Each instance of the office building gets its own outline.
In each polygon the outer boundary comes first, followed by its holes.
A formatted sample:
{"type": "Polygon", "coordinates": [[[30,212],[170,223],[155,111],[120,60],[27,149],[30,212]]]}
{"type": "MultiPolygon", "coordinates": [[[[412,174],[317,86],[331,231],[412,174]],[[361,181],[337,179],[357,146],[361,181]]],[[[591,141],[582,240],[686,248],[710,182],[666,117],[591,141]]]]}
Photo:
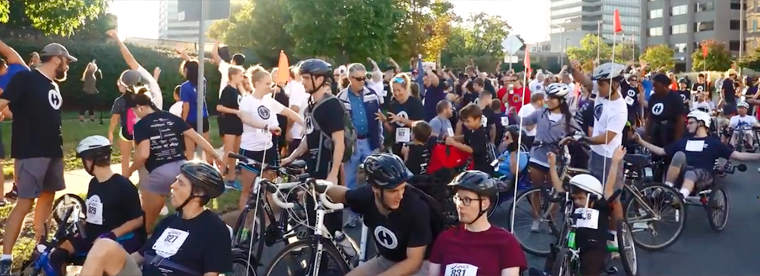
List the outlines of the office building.
{"type": "Polygon", "coordinates": [[[550,27],[551,49],[555,51],[563,51],[568,47],[578,47],[582,38],[588,34],[601,34],[607,43],[612,44],[613,40],[613,14],[616,9],[620,12],[623,34],[618,36],[618,41],[630,40],[632,35],[636,42],[640,41],[641,25],[641,0],[550,0],[550,27]]]}
{"type": "Polygon", "coordinates": [[[641,6],[645,13],[646,24],[642,24],[641,33],[645,34],[642,38],[642,45],[649,46],[660,44],[666,44],[674,48],[676,63],[675,72],[692,71],[691,54],[696,50],[700,49],[700,43],[705,40],[713,39],[717,41],[726,43],[728,48],[737,56],[740,49],[740,30],[741,26],[740,15],[740,0],[641,0],[641,6]]]}
{"type": "Polygon", "coordinates": [[[754,53],[755,49],[760,47],[760,32],[758,29],[758,24],[760,24],[760,0],[748,0],[750,1],[745,1],[747,6],[745,12],[747,24],[745,27],[746,34],[745,35],[745,54],[750,54],[754,53]]]}
{"type": "MultiPolygon", "coordinates": [[[[159,39],[194,42],[199,40],[199,21],[180,21],[180,15],[178,11],[178,0],[159,0],[159,39]]],[[[214,21],[215,20],[205,20],[205,26],[207,30],[214,21]]]]}

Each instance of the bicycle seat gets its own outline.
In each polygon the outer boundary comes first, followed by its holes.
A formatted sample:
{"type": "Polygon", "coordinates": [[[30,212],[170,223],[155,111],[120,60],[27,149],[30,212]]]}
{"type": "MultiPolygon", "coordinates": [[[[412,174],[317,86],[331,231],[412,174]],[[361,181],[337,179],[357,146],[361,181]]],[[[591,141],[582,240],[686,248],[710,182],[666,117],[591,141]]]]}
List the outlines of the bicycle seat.
{"type": "Polygon", "coordinates": [[[646,166],[649,162],[649,156],[640,154],[625,154],[623,160],[635,166],[640,167],[646,166]]]}

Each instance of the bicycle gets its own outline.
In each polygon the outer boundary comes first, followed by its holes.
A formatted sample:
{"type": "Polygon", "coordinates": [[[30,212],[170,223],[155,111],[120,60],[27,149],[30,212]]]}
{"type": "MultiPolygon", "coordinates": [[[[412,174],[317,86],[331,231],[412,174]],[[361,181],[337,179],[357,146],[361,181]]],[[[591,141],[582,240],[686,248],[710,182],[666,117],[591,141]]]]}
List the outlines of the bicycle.
{"type": "Polygon", "coordinates": [[[85,200],[79,196],[71,193],[67,193],[59,197],[54,201],[53,206],[53,217],[56,223],[60,224],[64,221],[63,216],[68,209],[69,208],[75,205],[78,206],[79,210],[85,210],[85,200]]]}
{"type": "Polygon", "coordinates": [[[23,263],[21,267],[21,271],[19,275],[24,276],[61,276],[65,275],[60,267],[52,267],[50,261],[50,256],[54,249],[58,247],[65,241],[67,236],[74,234],[80,235],[81,237],[86,238],[86,234],[84,230],[84,224],[81,219],[81,209],[76,205],[67,208],[64,215],[61,218],[62,223],[58,224],[58,228],[52,238],[48,239],[47,225],[45,225],[45,233],[43,233],[42,238],[35,247],[31,258],[23,263]]]}
{"type": "MultiPolygon", "coordinates": [[[[289,212],[281,212],[279,218],[275,215],[271,205],[266,198],[265,186],[260,183],[255,183],[245,207],[240,214],[233,229],[233,247],[244,252],[249,252],[255,246],[254,256],[256,267],[261,266],[260,260],[264,245],[269,246],[282,242],[287,244],[289,239],[295,236],[300,237],[305,235],[294,228],[288,229],[291,217],[289,212]],[[251,211],[254,217],[250,230],[246,228],[246,223],[251,211]],[[264,227],[264,222],[268,219],[270,224],[264,227]]],[[[284,181],[303,181],[309,177],[309,173],[303,173],[306,167],[306,163],[300,159],[284,167],[266,165],[241,155],[230,152],[228,156],[235,159],[240,163],[247,164],[262,171],[275,170],[278,174],[278,178],[284,181]]],[[[289,192],[287,198],[287,202],[298,202],[298,194],[289,192]]],[[[293,185],[294,191],[299,187],[293,185]]],[[[273,193],[272,198],[277,196],[273,193]]]]}
{"type": "MultiPolygon", "coordinates": [[[[344,244],[339,244],[324,226],[324,218],[326,214],[340,211],[345,208],[343,204],[330,202],[325,193],[323,185],[316,185],[319,180],[309,179],[303,182],[299,182],[275,184],[269,181],[264,180],[260,183],[265,186],[267,191],[271,193],[277,193],[281,190],[287,190],[300,185],[307,185],[308,194],[316,203],[316,218],[312,234],[308,237],[289,244],[275,255],[267,270],[266,276],[275,276],[284,275],[280,272],[275,272],[275,269],[280,262],[288,262],[290,257],[304,256],[307,249],[315,249],[314,254],[310,254],[306,262],[297,262],[299,265],[306,263],[306,267],[299,267],[296,272],[290,271],[290,275],[310,275],[315,276],[320,275],[320,267],[323,263],[323,253],[327,259],[332,261],[333,267],[330,262],[325,262],[328,270],[332,269],[339,275],[345,275],[358,265],[366,255],[366,241],[363,241],[360,248],[356,251],[356,245],[350,242],[350,248],[344,248],[344,244]],[[357,258],[345,251],[349,249],[359,253],[357,258]]],[[[292,203],[283,202],[277,197],[273,197],[274,203],[284,209],[291,209],[296,206],[292,203]]]]}

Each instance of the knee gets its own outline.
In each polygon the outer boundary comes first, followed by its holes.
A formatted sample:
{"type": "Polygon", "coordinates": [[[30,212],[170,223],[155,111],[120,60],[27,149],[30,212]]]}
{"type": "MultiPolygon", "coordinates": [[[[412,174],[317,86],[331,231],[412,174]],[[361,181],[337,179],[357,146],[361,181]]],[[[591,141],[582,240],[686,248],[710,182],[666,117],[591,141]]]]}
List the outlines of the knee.
{"type": "Polygon", "coordinates": [[[113,256],[117,251],[122,250],[122,246],[117,242],[110,239],[97,239],[93,244],[93,245],[88,253],[87,257],[88,259],[93,258],[99,260],[103,260],[109,256],[113,256]]]}
{"type": "Polygon", "coordinates": [[[681,167],[685,165],[686,163],[686,158],[685,154],[681,151],[675,153],[671,160],[671,167],[681,167]]]}

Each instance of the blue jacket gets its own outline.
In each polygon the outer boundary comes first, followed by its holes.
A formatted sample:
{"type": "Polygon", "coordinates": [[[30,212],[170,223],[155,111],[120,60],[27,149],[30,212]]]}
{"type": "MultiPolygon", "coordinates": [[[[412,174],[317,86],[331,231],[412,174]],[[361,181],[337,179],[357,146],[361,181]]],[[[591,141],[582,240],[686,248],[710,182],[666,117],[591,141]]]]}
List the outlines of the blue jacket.
{"type": "MultiPolygon", "coordinates": [[[[370,144],[370,146],[373,151],[380,148],[383,143],[383,139],[382,124],[372,116],[381,111],[380,98],[375,91],[365,86],[364,85],[362,92],[362,96],[367,117],[369,132],[368,137],[370,144]]],[[[341,101],[350,115],[353,116],[352,111],[351,104],[347,93],[350,93],[347,88],[341,91],[337,94],[337,98],[341,101]]]]}

